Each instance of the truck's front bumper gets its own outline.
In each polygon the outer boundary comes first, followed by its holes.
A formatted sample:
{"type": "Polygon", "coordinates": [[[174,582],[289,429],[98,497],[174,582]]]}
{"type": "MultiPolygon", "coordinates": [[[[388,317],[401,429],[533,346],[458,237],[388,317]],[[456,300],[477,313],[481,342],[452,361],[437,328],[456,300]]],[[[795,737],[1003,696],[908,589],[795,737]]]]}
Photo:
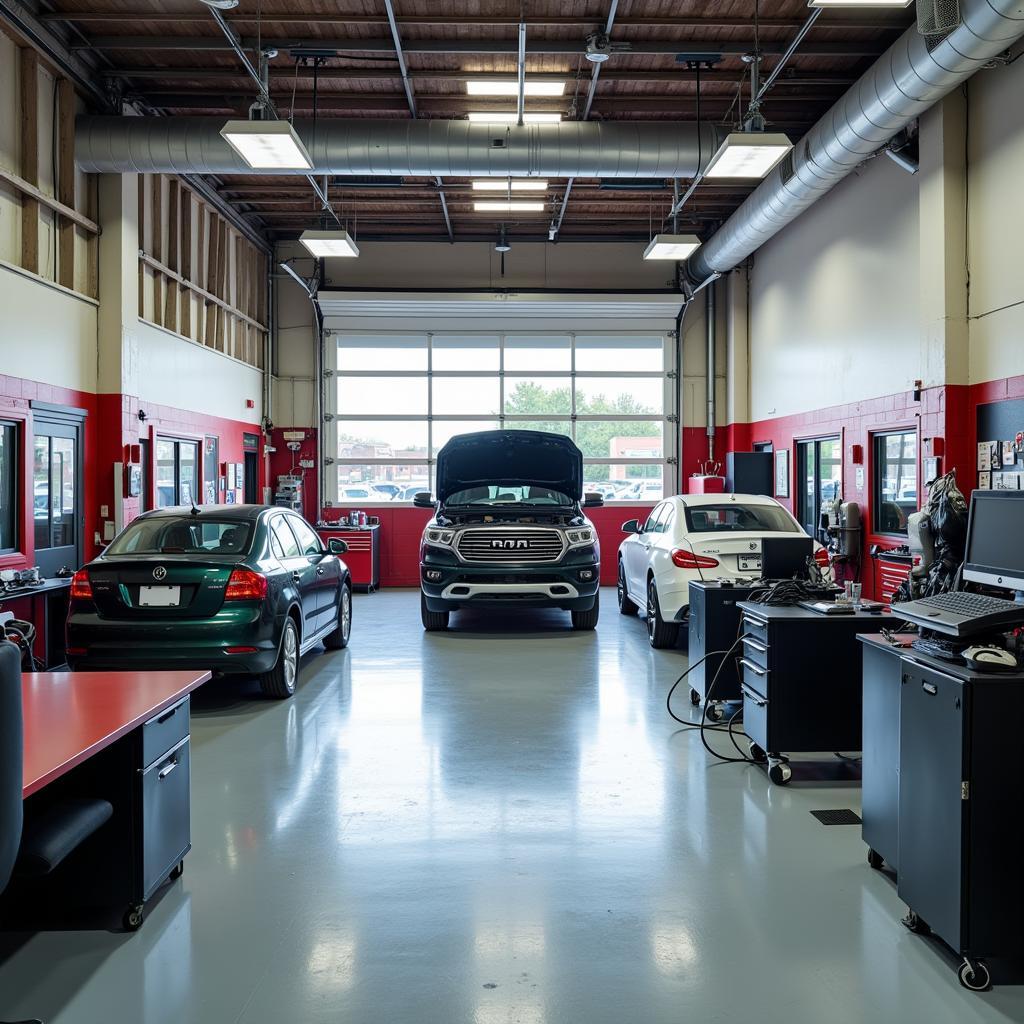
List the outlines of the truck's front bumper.
{"type": "Polygon", "coordinates": [[[600,585],[600,567],[595,548],[582,548],[568,553],[562,562],[552,565],[518,566],[485,566],[460,563],[446,553],[437,555],[428,549],[420,569],[421,585],[426,605],[431,612],[452,611],[468,605],[479,606],[492,604],[548,606],[568,610],[584,611],[592,607],[600,585]]]}

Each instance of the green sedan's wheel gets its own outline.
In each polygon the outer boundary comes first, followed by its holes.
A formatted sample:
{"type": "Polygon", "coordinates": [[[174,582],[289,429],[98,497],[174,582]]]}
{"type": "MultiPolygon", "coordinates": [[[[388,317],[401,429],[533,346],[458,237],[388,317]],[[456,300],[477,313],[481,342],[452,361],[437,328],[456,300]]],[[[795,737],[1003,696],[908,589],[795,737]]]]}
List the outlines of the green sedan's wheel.
{"type": "Polygon", "coordinates": [[[352,615],[352,593],[351,586],[347,581],[342,587],[338,607],[338,624],[336,629],[325,637],[323,643],[328,650],[335,650],[347,647],[350,638],[352,615]]]}
{"type": "Polygon", "coordinates": [[[294,694],[298,675],[299,650],[298,633],[294,620],[289,616],[285,621],[278,659],[273,669],[260,675],[260,685],[265,696],[277,699],[286,699],[294,694]]]}

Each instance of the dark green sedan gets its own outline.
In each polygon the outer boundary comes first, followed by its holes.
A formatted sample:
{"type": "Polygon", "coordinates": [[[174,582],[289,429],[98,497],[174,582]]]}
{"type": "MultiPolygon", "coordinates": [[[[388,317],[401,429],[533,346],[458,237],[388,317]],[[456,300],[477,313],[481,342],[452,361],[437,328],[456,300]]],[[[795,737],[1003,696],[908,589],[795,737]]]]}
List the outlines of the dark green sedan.
{"type": "Polygon", "coordinates": [[[342,540],[332,540],[327,547],[302,516],[284,508],[250,505],[163,509],[147,513],[132,522],[98,557],[74,574],[66,631],[67,657],[71,670],[105,670],[205,668],[218,673],[256,674],[267,697],[287,698],[295,691],[300,657],[321,640],[328,649],[344,648],[349,642],[352,612],[350,572],[339,556],[348,549],[342,540]]]}

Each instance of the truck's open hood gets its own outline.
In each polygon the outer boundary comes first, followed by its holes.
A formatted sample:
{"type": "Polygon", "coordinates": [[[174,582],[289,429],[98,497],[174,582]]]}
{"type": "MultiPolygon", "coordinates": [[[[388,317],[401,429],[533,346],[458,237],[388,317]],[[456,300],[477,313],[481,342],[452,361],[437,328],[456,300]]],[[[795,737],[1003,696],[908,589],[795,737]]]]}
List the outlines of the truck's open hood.
{"type": "Polygon", "coordinates": [[[582,499],[583,473],[583,457],[579,448],[568,437],[539,431],[517,430],[494,430],[455,436],[446,443],[438,454],[436,495],[442,505],[452,493],[469,488],[491,485],[520,486],[533,486],[557,490],[578,501],[582,499]]]}

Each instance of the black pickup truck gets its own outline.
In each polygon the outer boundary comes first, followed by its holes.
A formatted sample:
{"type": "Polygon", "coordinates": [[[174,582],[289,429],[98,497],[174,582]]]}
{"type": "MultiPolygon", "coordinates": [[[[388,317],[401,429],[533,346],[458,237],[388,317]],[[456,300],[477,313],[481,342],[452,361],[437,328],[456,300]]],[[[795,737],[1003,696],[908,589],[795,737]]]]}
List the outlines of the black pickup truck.
{"type": "Polygon", "coordinates": [[[420,547],[421,617],[427,631],[447,629],[450,612],[469,606],[546,606],[570,611],[574,630],[594,630],[599,616],[600,552],[596,529],[582,510],[603,504],[600,494],[583,494],[583,456],[570,438],[546,432],[523,430],[495,430],[455,436],[442,447],[437,460],[436,501],[427,493],[416,494],[413,504],[436,510],[424,530],[420,547]]]}

